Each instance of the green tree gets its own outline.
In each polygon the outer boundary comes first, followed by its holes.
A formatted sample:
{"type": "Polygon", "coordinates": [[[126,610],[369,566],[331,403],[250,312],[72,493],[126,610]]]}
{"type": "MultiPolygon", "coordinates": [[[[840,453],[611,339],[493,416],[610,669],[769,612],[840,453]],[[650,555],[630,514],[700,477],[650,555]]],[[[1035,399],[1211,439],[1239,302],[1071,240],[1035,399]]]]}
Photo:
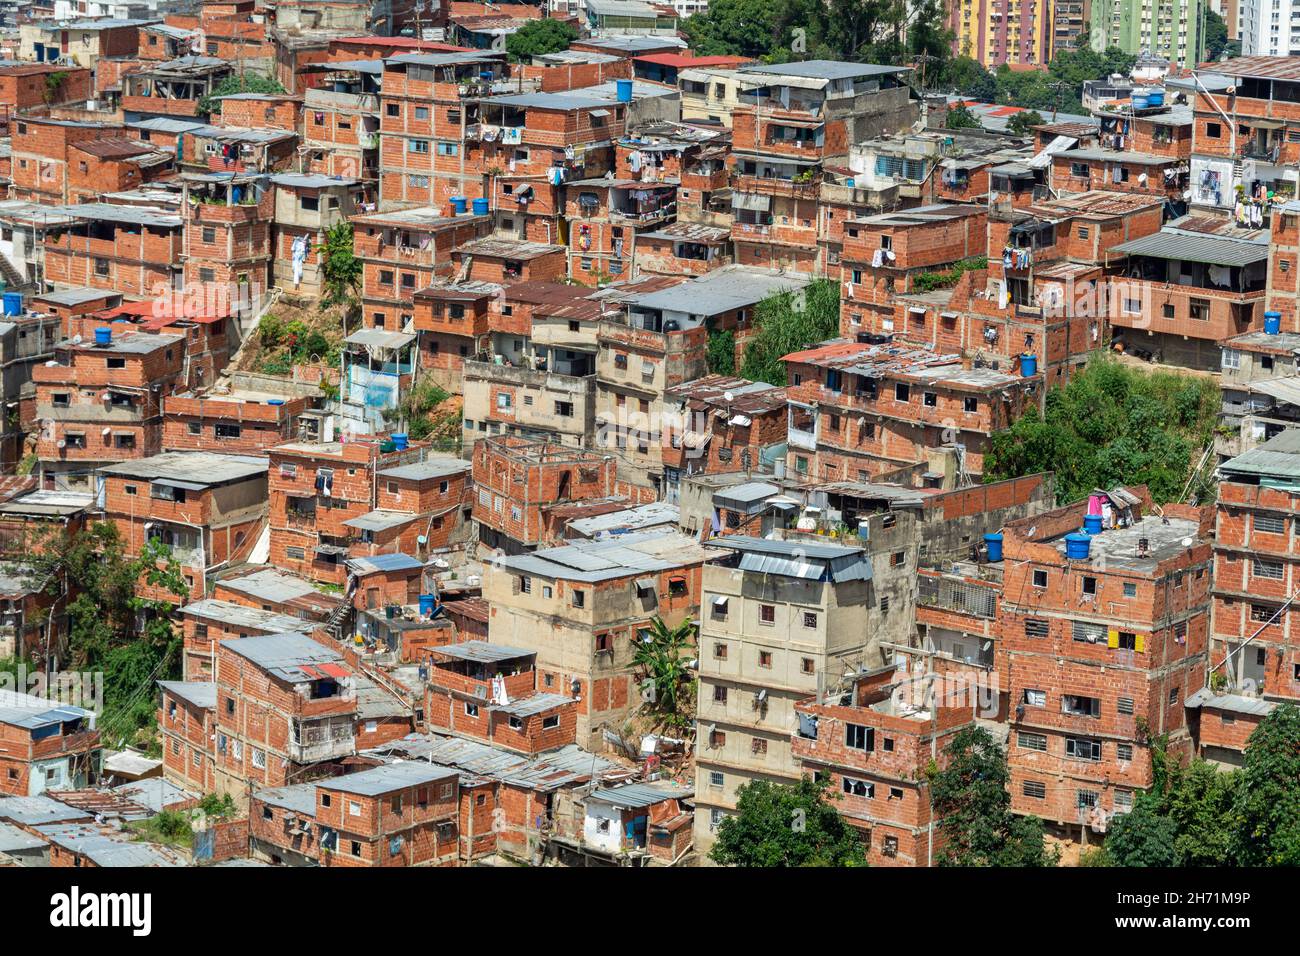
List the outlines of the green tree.
{"type": "Polygon", "coordinates": [[[197,113],[204,117],[210,117],[214,114],[219,114],[221,110],[220,97],[243,93],[284,94],[286,90],[277,80],[254,73],[228,75],[207,94],[200,98],[197,105],[197,113]]]}
{"type": "Polygon", "coordinates": [[[1248,866],[1300,866],[1300,710],[1294,704],[1282,704],[1264,718],[1248,739],[1234,799],[1235,830],[1230,845],[1231,856],[1238,864],[1248,866]]]}
{"type": "Polygon", "coordinates": [[[716,842],[710,851],[710,858],[718,864],[751,867],[866,866],[865,851],[857,833],[828,801],[828,783],[805,776],[795,785],[786,785],[760,780],[741,786],[737,792],[737,813],[724,818],[718,825],[716,842]]]}
{"type": "Polygon", "coordinates": [[[689,691],[690,679],[689,661],[691,656],[690,651],[695,645],[696,628],[694,622],[686,620],[674,627],[669,627],[659,616],[651,618],[650,627],[641,632],[635,642],[633,664],[641,669],[643,677],[652,692],[650,701],[652,709],[675,729],[687,727],[693,722],[694,707],[689,691]]]}
{"type": "Polygon", "coordinates": [[[951,59],[944,66],[937,85],[951,92],[982,102],[993,102],[997,99],[998,86],[994,75],[976,60],[969,56],[962,55],[951,59]]]}
{"type": "Polygon", "coordinates": [[[350,222],[343,221],[330,228],[326,234],[324,243],[316,250],[321,255],[322,271],[326,293],[323,304],[327,306],[333,304],[353,304],[357,301],[360,289],[363,264],[354,252],[354,229],[350,222]]]}
{"type": "MultiPolygon", "coordinates": [[[[190,591],[180,568],[169,547],[154,539],[146,541],[135,558],[127,555],[117,526],[100,521],[68,538],[60,527],[38,534],[28,545],[22,567],[10,571],[23,577],[26,585],[50,594],[53,614],[67,609],[68,634],[65,648],[42,643],[30,663],[44,668],[56,655],[65,670],[103,672],[104,709],[98,724],[106,739],[129,741],[134,733],[153,721],[155,680],[179,677],[181,639],[169,618],[174,606],[168,594],[182,603],[190,591]]],[[[49,611],[41,623],[49,625],[49,611]]]]}
{"type": "Polygon", "coordinates": [[[708,369],[711,374],[730,375],[735,375],[735,334],[730,330],[714,330],[709,332],[707,347],[707,359],[708,369]]]}
{"type": "Polygon", "coordinates": [[[1107,856],[1114,866],[1133,867],[1175,866],[1177,861],[1175,846],[1177,827],[1174,821],[1161,812],[1158,799],[1144,795],[1137,800],[1132,810],[1125,814],[1116,815],[1112,820],[1105,844],[1107,856]]]}
{"type": "Polygon", "coordinates": [[[1205,11],[1204,32],[1204,39],[1205,47],[1204,58],[1208,61],[1216,61],[1222,58],[1229,58],[1241,55],[1241,44],[1239,40],[1229,40],[1227,24],[1220,15],[1207,7],[1205,11]]]}
{"type": "Polygon", "coordinates": [[[566,50],[578,36],[578,31],[572,24],[566,21],[546,18],[530,20],[517,30],[506,37],[506,49],[511,58],[516,61],[526,60],[532,57],[541,56],[566,50]]]}
{"type": "Polygon", "coordinates": [[[945,118],[945,128],[950,129],[977,129],[981,127],[980,122],[965,104],[959,103],[954,106],[950,107],[945,118]]]}
{"type": "Polygon", "coordinates": [[[417,441],[432,440],[437,448],[445,450],[459,450],[461,442],[462,417],[457,409],[443,408],[451,396],[428,377],[416,382],[404,395],[397,408],[385,412],[385,418],[392,424],[401,423],[410,438],[417,441]]]}
{"type": "Polygon", "coordinates": [[[1034,817],[1022,817],[1011,812],[1008,787],[1009,775],[1004,751],[985,728],[973,726],[958,732],[944,750],[948,765],[941,770],[932,767],[929,773],[932,812],[938,819],[945,844],[939,856],[939,864],[949,866],[1055,866],[1060,853],[1050,853],[1045,849],[1042,822],[1034,817]]]}
{"type": "MultiPolygon", "coordinates": [[[[1213,380],[1164,370],[1151,371],[1129,367],[1106,355],[1097,354],[1063,386],[1053,386],[1045,397],[1043,414],[1030,407],[1009,428],[993,435],[985,462],[985,481],[1054,470],[1059,502],[1074,501],[1095,488],[1127,484],[1147,484],[1157,504],[1182,499],[1194,469],[1212,439],[1221,400],[1213,380]]],[[[1189,493],[1203,496],[1213,493],[1212,474],[1202,467],[1189,493]]]]}
{"type": "Polygon", "coordinates": [[[1045,120],[1041,114],[1033,109],[1014,114],[1008,121],[1007,126],[1008,132],[1017,136],[1033,136],[1033,127],[1044,124],[1045,120]]]}
{"type": "Polygon", "coordinates": [[[681,26],[692,51],[699,55],[725,55],[769,58],[781,51],[789,51],[793,36],[789,28],[794,24],[796,4],[782,0],[713,0],[706,11],[683,20],[681,26]]]}
{"type": "Polygon", "coordinates": [[[786,370],[782,360],[784,356],[836,336],[839,328],[840,289],[838,283],[831,280],[821,279],[810,282],[798,296],[791,292],[781,292],[762,300],[755,310],[756,331],[745,348],[741,374],[745,378],[777,385],[786,385],[786,370]]]}

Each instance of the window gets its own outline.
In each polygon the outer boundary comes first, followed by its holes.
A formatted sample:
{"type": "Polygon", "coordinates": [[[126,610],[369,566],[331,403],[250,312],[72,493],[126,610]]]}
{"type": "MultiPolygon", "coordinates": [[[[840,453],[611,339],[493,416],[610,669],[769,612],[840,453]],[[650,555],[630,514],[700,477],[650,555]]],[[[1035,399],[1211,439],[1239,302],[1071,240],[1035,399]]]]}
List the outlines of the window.
{"type": "Polygon", "coordinates": [[[726,704],[728,697],[728,688],[720,685],[715,685],[713,692],[713,702],[726,704]]]}
{"type": "Polygon", "coordinates": [[[1049,634],[1049,621],[1041,619],[1026,619],[1024,627],[1026,637],[1047,637],[1049,634]]]}
{"type": "Polygon", "coordinates": [[[1048,585],[1048,572],[1043,569],[1035,569],[1032,573],[1032,585],[1036,588],[1046,588],[1048,585]]]}
{"type": "Polygon", "coordinates": [[[1046,694],[1044,690],[1030,689],[1026,688],[1023,693],[1023,703],[1028,706],[1045,706],[1046,702],[1046,694]]]}
{"type": "Polygon", "coordinates": [[[1106,641],[1107,631],[1105,625],[1089,622],[1076,620],[1071,622],[1072,639],[1077,642],[1084,643],[1101,643],[1106,641]]]}
{"type": "Polygon", "coordinates": [[[1177,704],[1179,699],[1180,691],[1178,687],[1174,687],[1170,689],[1169,696],[1169,704],[1172,706],[1177,704]]]}
{"type": "Polygon", "coordinates": [[[510,716],[508,720],[509,727],[514,730],[522,730],[524,725],[522,719],[516,716],[510,716]]]}
{"type": "Polygon", "coordinates": [[[255,748],[251,748],[252,766],[257,769],[265,769],[267,764],[265,751],[255,748]]]}
{"type": "Polygon", "coordinates": [[[1067,694],[1062,696],[1062,712],[1078,716],[1086,716],[1096,718],[1100,716],[1100,699],[1084,696],[1067,694]]]}
{"type": "Polygon", "coordinates": [[[1254,516],[1254,530],[1266,533],[1283,533],[1285,529],[1285,524],[1284,519],[1280,516],[1263,514],[1254,516]]]}
{"type": "Polygon", "coordinates": [[[711,771],[709,775],[709,785],[712,787],[720,787],[724,786],[725,778],[723,772],[711,771]]]}
{"type": "Polygon", "coordinates": [[[1123,585],[1123,596],[1127,598],[1136,597],[1136,584],[1132,582],[1125,582],[1123,585]]]}
{"type": "Polygon", "coordinates": [[[874,784],[855,778],[846,776],[842,778],[842,784],[843,792],[850,795],[868,798],[874,798],[874,784]]]}
{"type": "Polygon", "coordinates": [[[477,718],[479,715],[479,708],[477,704],[469,702],[464,702],[464,711],[466,716],[473,718],[477,718]]]}
{"type": "Polygon", "coordinates": [[[895,387],[895,400],[901,402],[910,402],[910,386],[902,383],[897,383],[895,387]]]}
{"type": "Polygon", "coordinates": [[[1080,790],[1076,792],[1078,809],[1090,809],[1098,806],[1099,794],[1093,791],[1080,790]]]}
{"type": "Polygon", "coordinates": [[[1192,320],[1207,321],[1210,319],[1210,309],[1211,305],[1209,299],[1191,298],[1189,301],[1189,315],[1192,320]]]}
{"type": "Polygon", "coordinates": [[[845,745],[850,748],[869,752],[874,750],[874,729],[860,725],[849,723],[845,723],[846,736],[845,745]]]}
{"type": "Polygon", "coordinates": [[[420,154],[429,154],[429,142],[426,140],[413,140],[407,141],[407,151],[411,153],[420,154]]]}
{"type": "Polygon", "coordinates": [[[963,398],[963,410],[968,413],[973,413],[978,411],[978,398],[968,396],[963,398]]]}
{"type": "Polygon", "coordinates": [[[238,424],[220,422],[215,424],[214,429],[214,434],[216,438],[220,439],[224,438],[229,439],[239,438],[241,433],[241,426],[238,424]]]}
{"type": "Polygon", "coordinates": [[[1133,744],[1119,743],[1116,748],[1117,754],[1117,758],[1122,761],[1131,761],[1133,758],[1133,744]]]}
{"type": "Polygon", "coordinates": [[[817,614],[810,612],[803,612],[803,627],[813,629],[817,627],[817,614]]]}
{"type": "Polygon", "coordinates": [[[714,658],[718,660],[726,660],[728,656],[728,645],[724,643],[715,642],[714,647],[714,658]]]}
{"type": "Polygon", "coordinates": [[[1081,760],[1096,762],[1101,760],[1101,742],[1085,738],[1066,738],[1065,742],[1066,756],[1081,760]]]}
{"type": "Polygon", "coordinates": [[[766,756],[768,749],[768,740],[761,738],[755,737],[751,739],[751,753],[758,756],[766,756]]]}
{"type": "Polygon", "coordinates": [[[930,392],[923,392],[923,406],[932,408],[937,406],[937,397],[936,393],[930,392]]]}
{"type": "Polygon", "coordinates": [[[1022,794],[1027,798],[1040,800],[1045,799],[1046,793],[1046,786],[1043,782],[1026,780],[1022,784],[1022,794]]]}
{"type": "Polygon", "coordinates": [[[1117,698],[1117,713],[1123,715],[1132,715],[1134,712],[1134,701],[1130,698],[1117,698]]]}
{"type": "Polygon", "coordinates": [[[110,267],[109,260],[102,258],[95,258],[94,263],[94,270],[96,275],[102,277],[107,277],[110,273],[110,267]]]}
{"type": "Polygon", "coordinates": [[[712,608],[711,615],[713,620],[725,621],[727,618],[729,602],[727,598],[721,597],[717,597],[712,602],[712,608]]]}
{"type": "Polygon", "coordinates": [[[801,673],[805,675],[811,675],[815,674],[815,660],[812,658],[805,657],[801,659],[801,673]]]}
{"type": "Polygon", "coordinates": [[[1092,576],[1082,576],[1082,594],[1094,597],[1097,593],[1097,579],[1092,576]]]}
{"type": "Polygon", "coordinates": [[[1252,558],[1252,572],[1254,576],[1270,579],[1281,580],[1284,575],[1283,566],[1281,562],[1256,558],[1252,558]]]}
{"type": "Polygon", "coordinates": [[[759,620],[761,624],[770,625],[774,624],[775,618],[775,607],[772,605],[760,605],[760,611],[759,620]]]}
{"type": "Polygon", "coordinates": [[[1045,735],[1033,733],[1020,732],[1018,735],[1018,743],[1021,748],[1031,750],[1042,752],[1046,752],[1047,748],[1047,739],[1045,735]]]}
{"type": "Polygon", "coordinates": [[[710,733],[710,746],[714,748],[719,748],[725,746],[726,740],[726,736],[725,732],[715,730],[710,733]]]}
{"type": "Polygon", "coordinates": [[[1220,124],[1216,122],[1207,122],[1205,128],[1207,138],[1219,139],[1222,135],[1222,128],[1220,124]]]}
{"type": "Polygon", "coordinates": [[[760,651],[758,657],[759,666],[761,667],[770,669],[772,667],[773,659],[772,651],[760,651]]]}

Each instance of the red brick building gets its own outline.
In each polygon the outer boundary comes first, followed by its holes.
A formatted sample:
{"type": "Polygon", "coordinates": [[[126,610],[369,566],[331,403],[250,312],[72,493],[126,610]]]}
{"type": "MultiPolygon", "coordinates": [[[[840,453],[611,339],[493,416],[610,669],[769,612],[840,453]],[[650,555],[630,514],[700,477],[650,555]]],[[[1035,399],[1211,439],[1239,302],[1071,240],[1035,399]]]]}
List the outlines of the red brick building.
{"type": "Polygon", "coordinates": [[[1209,631],[1211,554],[1209,510],[1172,504],[1153,514],[1145,488],[1117,489],[1048,512],[1012,521],[1004,529],[1004,582],[998,614],[1000,653],[1006,654],[1012,716],[1008,756],[1013,810],[1040,817],[1072,834],[1076,828],[1105,832],[1107,816],[1132,809],[1135,794],[1152,786],[1152,742],[1163,737],[1170,757],[1191,757],[1192,743],[1183,702],[1204,682],[1209,631]],[[1089,512],[1103,525],[1100,533],[1079,533],[1089,512]]]}
{"type": "Polygon", "coordinates": [[[473,640],[431,649],[427,654],[424,706],[425,720],[430,729],[475,739],[516,753],[535,754],[575,743],[578,700],[537,689],[536,652],[473,640]]]}
{"type": "MultiPolygon", "coordinates": [[[[103,467],[98,472],[104,483],[104,517],[118,527],[127,555],[137,555],[148,539],[168,545],[186,580],[191,599],[201,598],[206,592],[207,575],[247,558],[267,518],[267,464],[264,458],[196,452],[168,452],[103,467]]],[[[180,602],[177,597],[142,584],[139,590],[153,598],[180,602]]]]}
{"type": "Polygon", "coordinates": [[[798,725],[791,738],[791,752],[802,774],[828,778],[837,811],[860,832],[867,859],[871,866],[936,866],[943,842],[932,813],[927,772],[932,765],[942,769],[947,762],[943,752],[957,732],[974,725],[975,708],[943,699],[943,689],[934,687],[934,675],[888,665],[849,680],[848,694],[838,691],[794,705],[798,725]]]}
{"type": "Polygon", "coordinates": [[[160,681],[161,700],[157,721],[161,740],[164,778],[182,788],[204,793],[212,792],[215,783],[213,761],[215,733],[216,685],[210,680],[160,681]]]}
{"type": "Polygon", "coordinates": [[[221,641],[216,650],[216,789],[244,802],[253,788],[282,785],[316,775],[328,775],[338,761],[354,753],[354,726],[357,707],[353,674],[340,655],[309,638],[291,633],[221,641]]]}

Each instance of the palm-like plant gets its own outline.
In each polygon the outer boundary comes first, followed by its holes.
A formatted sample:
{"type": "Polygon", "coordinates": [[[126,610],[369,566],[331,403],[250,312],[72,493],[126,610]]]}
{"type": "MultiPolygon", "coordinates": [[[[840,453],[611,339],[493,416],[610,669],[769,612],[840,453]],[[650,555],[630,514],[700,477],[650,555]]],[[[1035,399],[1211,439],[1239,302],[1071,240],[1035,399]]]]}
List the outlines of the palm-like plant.
{"type": "Polygon", "coordinates": [[[695,624],[688,619],[670,628],[660,617],[655,617],[637,641],[632,663],[642,668],[653,695],[649,700],[653,708],[671,719],[677,717],[682,698],[682,687],[688,680],[688,658],[682,655],[683,650],[693,647],[695,636],[695,624]]]}

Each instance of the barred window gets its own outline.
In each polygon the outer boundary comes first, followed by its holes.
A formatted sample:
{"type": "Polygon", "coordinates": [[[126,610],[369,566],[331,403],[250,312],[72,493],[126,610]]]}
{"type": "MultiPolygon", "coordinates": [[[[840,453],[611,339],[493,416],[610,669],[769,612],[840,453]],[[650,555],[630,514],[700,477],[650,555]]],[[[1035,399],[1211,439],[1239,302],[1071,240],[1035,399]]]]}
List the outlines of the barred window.
{"type": "Polygon", "coordinates": [[[1040,619],[1026,619],[1024,628],[1026,637],[1047,637],[1049,632],[1049,621],[1040,619]]]}
{"type": "Polygon", "coordinates": [[[1107,631],[1105,626],[1091,622],[1079,621],[1072,621],[1072,632],[1073,640],[1077,642],[1096,643],[1105,643],[1107,638],[1107,631]]]}
{"type": "Polygon", "coordinates": [[[1043,752],[1047,751],[1047,739],[1045,735],[1033,733],[1020,732],[1018,735],[1018,743],[1021,748],[1043,752]]]}
{"type": "Polygon", "coordinates": [[[1134,703],[1132,699],[1128,698],[1118,698],[1117,703],[1117,713],[1124,715],[1132,715],[1134,712],[1134,703]]]}
{"type": "Polygon", "coordinates": [[[1022,784],[1022,792],[1024,796],[1033,799],[1045,799],[1046,793],[1046,787],[1043,782],[1026,780],[1022,784]]]}
{"type": "Polygon", "coordinates": [[[1285,529],[1285,520],[1282,516],[1257,514],[1254,518],[1253,526],[1256,531],[1267,533],[1283,533],[1285,529]]]}
{"type": "Polygon", "coordinates": [[[1278,561],[1266,560],[1255,557],[1252,561],[1252,569],[1254,576],[1265,578],[1278,580],[1282,579],[1284,575],[1282,563],[1278,561]]]}

